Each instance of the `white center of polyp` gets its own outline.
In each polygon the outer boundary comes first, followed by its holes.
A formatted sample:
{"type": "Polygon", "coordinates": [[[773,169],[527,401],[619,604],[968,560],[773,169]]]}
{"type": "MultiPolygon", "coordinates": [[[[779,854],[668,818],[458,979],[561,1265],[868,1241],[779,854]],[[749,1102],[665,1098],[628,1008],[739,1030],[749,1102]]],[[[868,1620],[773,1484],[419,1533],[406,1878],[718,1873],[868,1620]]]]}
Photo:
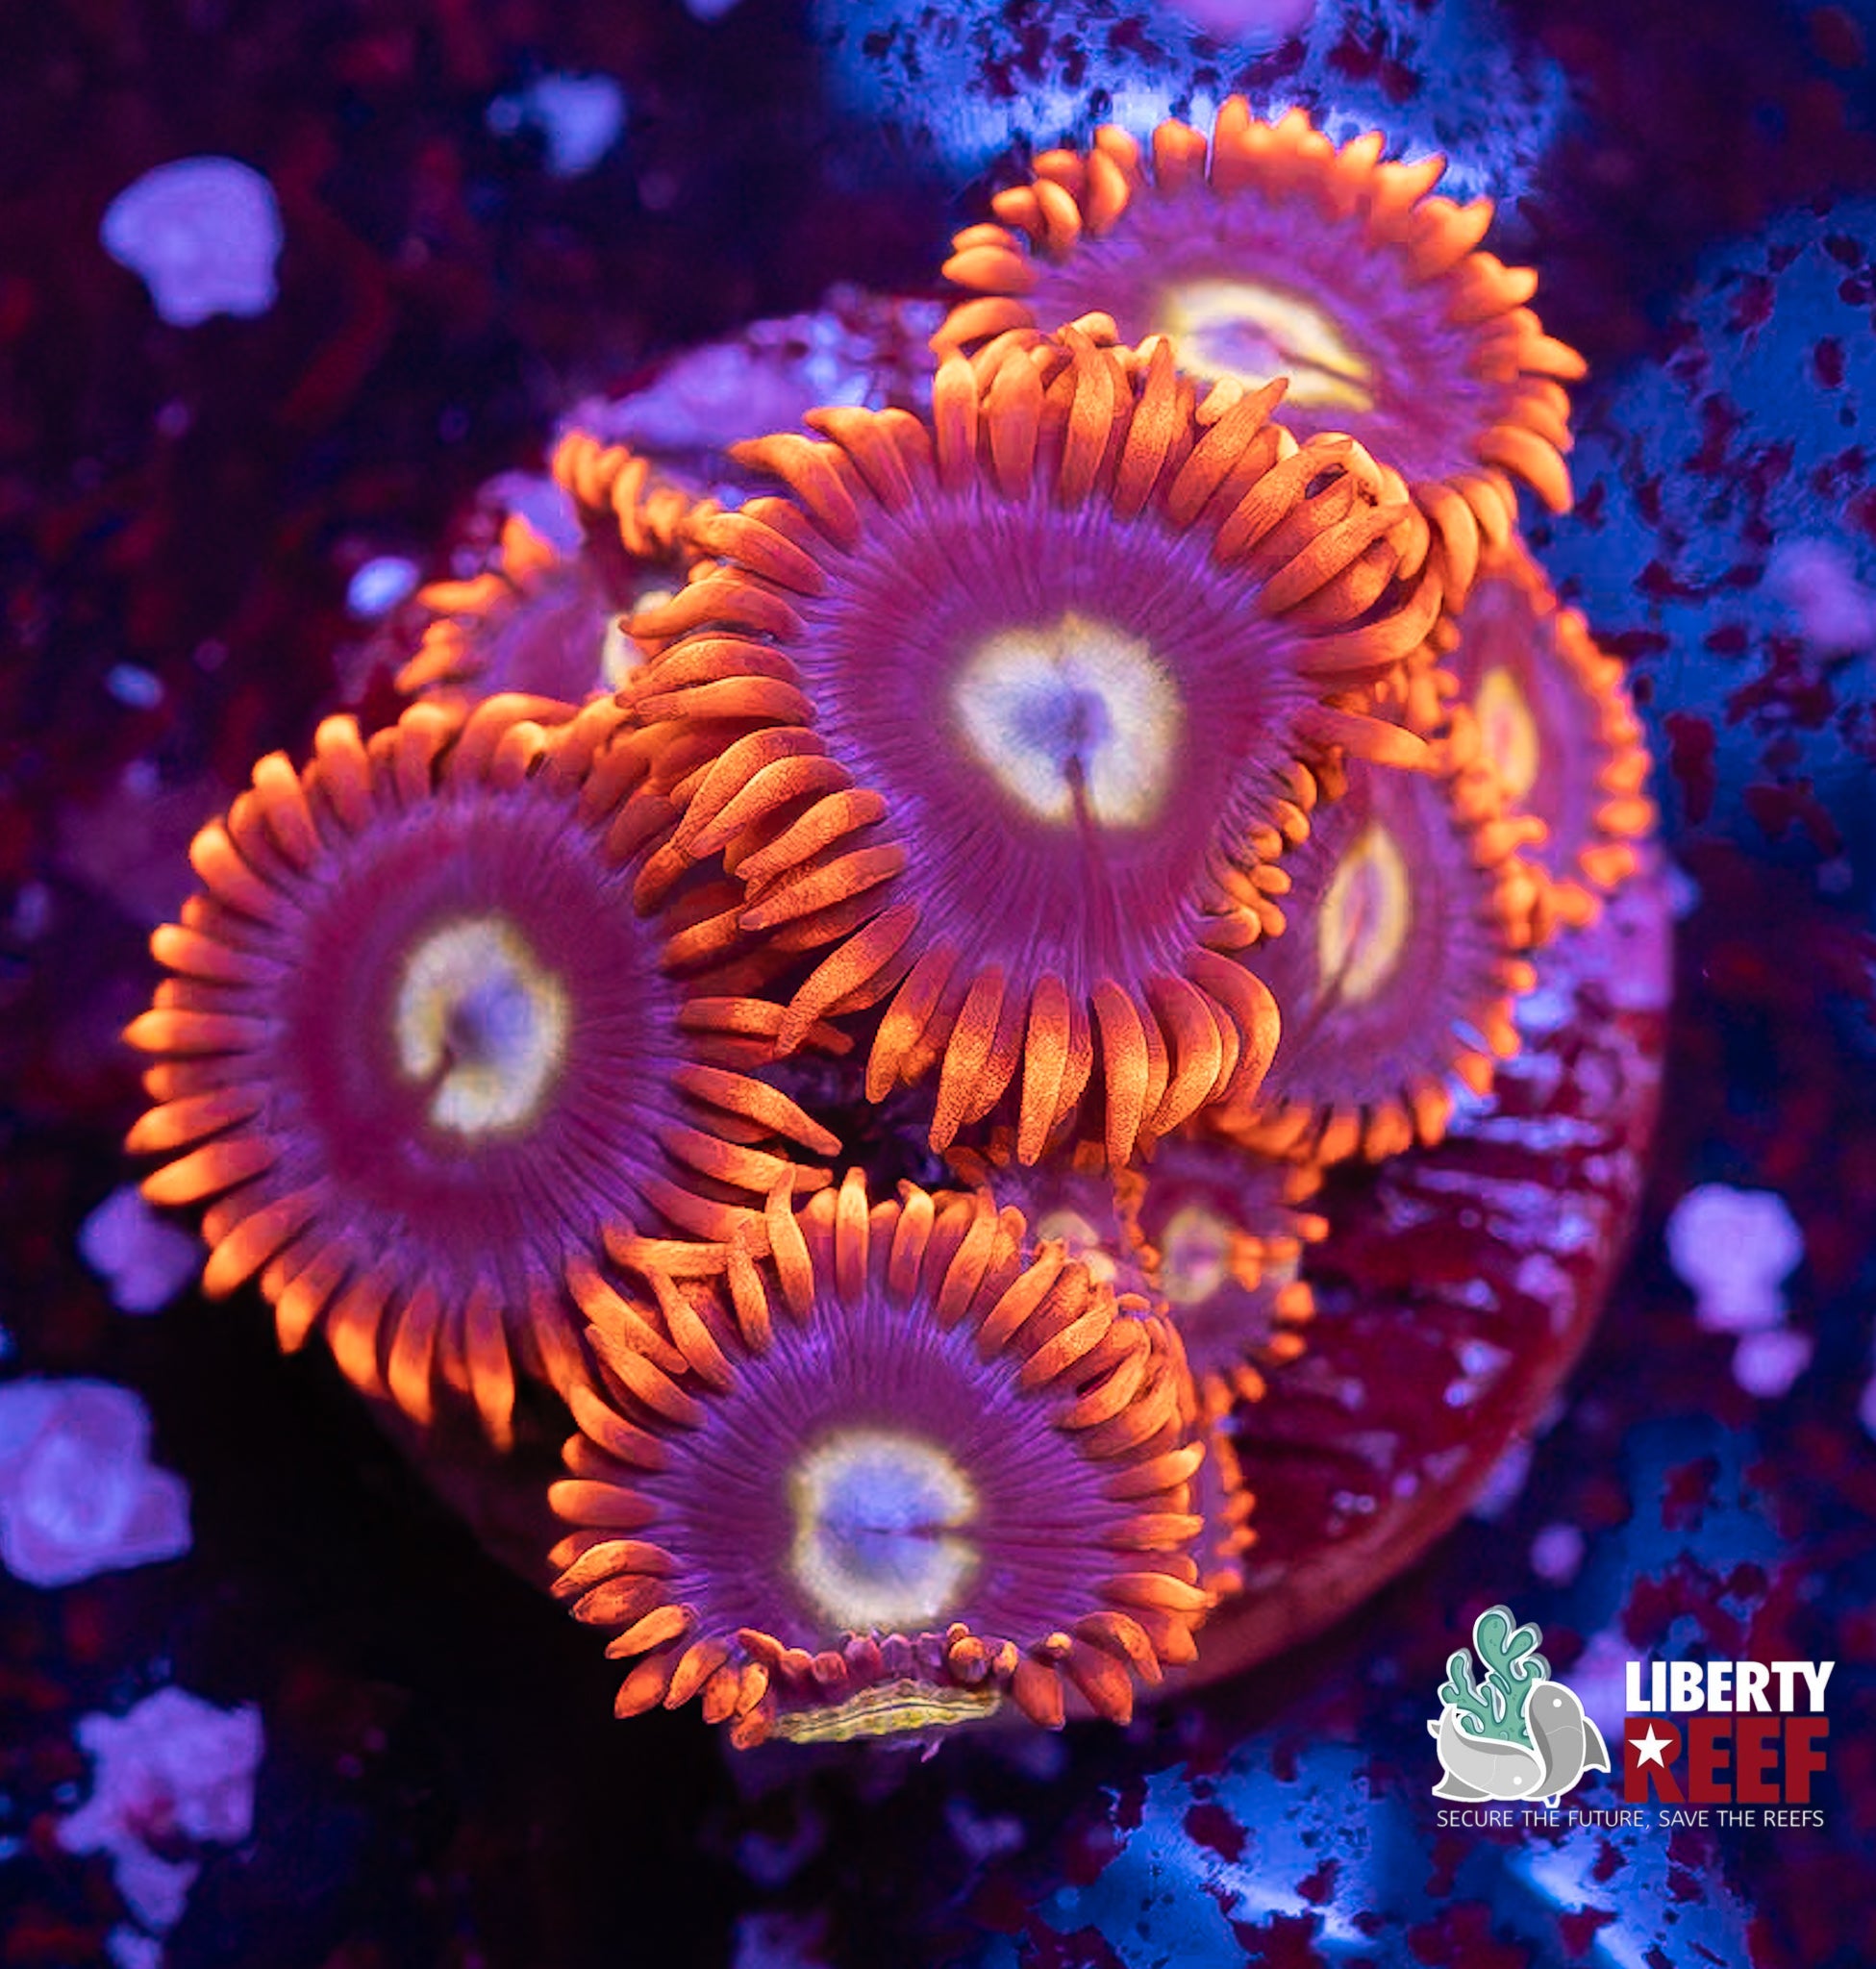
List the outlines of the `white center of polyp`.
{"type": "Polygon", "coordinates": [[[789,1503],[795,1534],[789,1561],[795,1581],[819,1614],[836,1630],[917,1632],[945,1625],[977,1563],[977,1551],[963,1532],[977,1512],[973,1486],[953,1459],[934,1443],[897,1432],[854,1427],[827,1437],[802,1458],[789,1477],[789,1503]]]}
{"type": "Polygon", "coordinates": [[[1246,279],[1202,278],[1172,284],[1161,292],[1155,325],[1180,347],[1182,367],[1209,381],[1230,380],[1255,389],[1282,375],[1289,379],[1285,401],[1294,407],[1364,412],[1373,410],[1372,370],[1334,316],[1312,300],[1282,287],[1246,279]]]}
{"type": "Polygon", "coordinates": [[[454,920],[425,935],[410,953],[397,986],[393,1018],[398,1065],[405,1079],[428,1088],[430,1120],[438,1128],[468,1138],[501,1134],[525,1126],[538,1115],[564,1059],[569,1020],[567,995],[560,978],[542,966],[514,926],[497,915],[454,920]]]}
{"type": "Polygon", "coordinates": [[[1161,1289],[1175,1309],[1204,1306],[1230,1277],[1232,1228],[1216,1211],[1201,1204],[1189,1204],[1175,1211],[1161,1236],[1161,1289]]]}
{"type": "Polygon", "coordinates": [[[1176,684],[1144,641],[1069,611],[1055,623],[1002,630],[978,645],[959,670],[952,685],[953,711],[972,755],[1003,790],[1035,817],[1060,825],[1091,823],[1116,831],[1143,827],[1154,819],[1170,791],[1184,707],[1176,684]]]}
{"type": "Polygon", "coordinates": [[[1321,905],[1317,925],[1318,960],[1325,993],[1344,1004],[1359,1005],[1370,999],[1389,981],[1405,948],[1413,918],[1413,887],[1406,862],[1392,835],[1377,822],[1369,822],[1342,856],[1321,905]]]}
{"type": "Polygon", "coordinates": [[[608,617],[600,647],[599,677],[604,689],[617,691],[628,687],[635,673],[646,660],[645,651],[625,629],[625,622],[635,615],[660,608],[673,600],[675,591],[656,577],[648,577],[632,594],[623,610],[614,610],[608,617]]]}
{"type": "Polygon", "coordinates": [[[1069,1257],[1085,1265],[1095,1284],[1113,1284],[1117,1274],[1115,1262],[1103,1247],[1101,1233],[1087,1216],[1065,1205],[1042,1215],[1034,1228],[1038,1241],[1060,1241],[1065,1246],[1069,1257]]]}
{"type": "Polygon", "coordinates": [[[1481,677],[1475,696],[1475,709],[1487,755],[1497,771],[1508,795],[1516,802],[1526,798],[1538,779],[1540,742],[1529,702],[1511,671],[1495,664],[1481,677]]]}
{"type": "Polygon", "coordinates": [[[625,687],[632,674],[642,659],[638,647],[627,634],[619,617],[614,616],[609,620],[601,640],[598,673],[603,687],[615,691],[625,687]]]}

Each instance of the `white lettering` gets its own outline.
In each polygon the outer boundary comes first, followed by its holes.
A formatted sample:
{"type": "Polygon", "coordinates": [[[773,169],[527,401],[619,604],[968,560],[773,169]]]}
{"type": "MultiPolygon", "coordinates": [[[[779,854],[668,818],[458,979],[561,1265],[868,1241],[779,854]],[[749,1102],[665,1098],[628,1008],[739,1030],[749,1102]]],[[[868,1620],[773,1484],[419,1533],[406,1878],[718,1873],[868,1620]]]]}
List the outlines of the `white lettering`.
{"type": "Polygon", "coordinates": [[[1822,1711],[1824,1706],[1824,1691],[1835,1666],[1834,1660],[1819,1663],[1802,1662],[1796,1665],[1807,1682],[1813,1712],[1822,1711]]]}
{"type": "Polygon", "coordinates": [[[1796,1711],[1800,1681],[1813,1713],[1824,1710],[1826,1689],[1836,1665],[1834,1661],[1778,1661],[1647,1662],[1645,1683],[1642,1661],[1631,1660],[1625,1664],[1626,1713],[1637,1715],[1664,1712],[1758,1713],[1796,1711]]]}

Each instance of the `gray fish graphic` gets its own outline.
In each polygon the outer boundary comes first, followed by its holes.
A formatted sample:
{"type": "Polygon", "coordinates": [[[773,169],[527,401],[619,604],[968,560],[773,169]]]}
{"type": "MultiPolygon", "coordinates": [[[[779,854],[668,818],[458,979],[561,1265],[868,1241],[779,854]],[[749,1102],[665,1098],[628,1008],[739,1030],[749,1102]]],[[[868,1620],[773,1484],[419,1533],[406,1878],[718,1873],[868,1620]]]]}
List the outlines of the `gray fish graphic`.
{"type": "Polygon", "coordinates": [[[1547,1806],[1555,1807],[1562,1796],[1575,1787],[1587,1768],[1607,1772],[1611,1768],[1607,1748],[1596,1724],[1585,1715],[1578,1696],[1565,1685],[1546,1680],[1531,1689],[1524,1714],[1525,1727],[1542,1763],[1542,1778],[1532,1793],[1544,1799],[1547,1806]]]}
{"type": "Polygon", "coordinates": [[[1429,1720],[1426,1728],[1435,1737],[1444,1776],[1432,1794],[1445,1800],[1512,1802],[1538,1794],[1544,1779],[1541,1757],[1522,1744],[1473,1736],[1462,1730],[1459,1709],[1448,1704],[1438,1723],[1429,1720]]]}

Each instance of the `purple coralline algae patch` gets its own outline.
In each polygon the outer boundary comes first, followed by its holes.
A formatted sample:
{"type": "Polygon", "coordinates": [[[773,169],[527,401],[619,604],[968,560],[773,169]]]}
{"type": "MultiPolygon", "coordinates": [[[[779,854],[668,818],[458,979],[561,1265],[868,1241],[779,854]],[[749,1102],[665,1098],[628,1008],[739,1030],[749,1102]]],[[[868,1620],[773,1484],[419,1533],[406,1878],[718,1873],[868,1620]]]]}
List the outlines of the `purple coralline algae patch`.
{"type": "Polygon", "coordinates": [[[1825,864],[1829,887],[1868,884],[1876,823],[1870,766],[1876,756],[1876,500],[1871,445],[1876,442],[1876,204],[1825,202],[1788,213],[1761,237],[1714,251],[1663,336],[1665,356],[1584,392],[1572,468],[1579,497],[1574,514],[1537,524],[1532,537],[1563,595],[1583,608],[1602,645],[1630,661],[1634,690],[1658,740],[1663,806],[1671,828],[1788,847],[1825,864]]]}
{"type": "Polygon", "coordinates": [[[817,0],[814,29],[827,49],[836,87],[863,122],[880,122],[953,177],[972,177],[1016,144],[1036,149],[1087,138],[1097,122],[1118,122],[1139,135],[1169,114],[1205,122],[1223,96],[1241,91],[1261,116],[1303,106],[1338,142],[1374,127],[1388,131],[1391,155],[1440,151],[1451,160],[1450,194],[1515,197],[1528,187],[1565,109],[1560,71],[1532,54],[1490,0],[1430,7],[1408,0],[1321,0],[1321,4],[1204,5],[1132,8],[1086,0],[1052,7],[984,5],[950,10],[913,0],[817,0]]]}
{"type": "Polygon", "coordinates": [[[175,1558],[190,1549],[188,1489],[180,1478],[148,1462],[150,1418],[140,1398],[128,1389],[88,1380],[63,1382],[30,1379],[0,1385],[0,1565],[25,1583],[45,1588],[64,1586],[92,1576],[175,1558]]]}
{"type": "Polygon", "coordinates": [[[617,81],[608,75],[547,74],[538,77],[523,89],[493,99],[485,116],[488,129],[502,136],[527,132],[538,135],[545,147],[547,170],[557,178],[578,178],[594,168],[616,142],[626,124],[626,101],[617,81]]]}
{"type": "Polygon", "coordinates": [[[177,1925],[201,1866],[198,1860],[179,1856],[205,1844],[236,1845],[248,1838],[253,1827],[255,1780],[263,1744],[261,1712],[251,1706],[225,1711],[174,1686],[157,1691],[120,1717],[93,1713],[78,1723],[78,1742],[95,1762],[90,1798],[58,1824],[58,1841],[68,1853],[109,1855],[117,1889],[129,1910],[145,1929],[161,1932],[177,1925]]]}
{"type": "Polygon", "coordinates": [[[584,400],[563,419],[563,428],[587,431],[606,442],[623,442],[733,503],[749,483],[722,455],[753,433],[798,429],[806,412],[825,405],[920,410],[928,403],[932,361],[925,345],[944,314],[942,304],[875,295],[842,283],[830,289],[816,309],[753,322],[731,335],[666,357],[612,396],[584,400]]]}
{"type": "Polygon", "coordinates": [[[1783,1284],[1803,1258],[1803,1237],[1784,1200],[1772,1192],[1737,1190],[1716,1183],[1690,1189],[1677,1205],[1665,1231],[1673,1269],[1696,1295],[1699,1323],[1712,1331],[1745,1333],[1782,1324],[1786,1310],[1783,1284]]]}
{"type": "Polygon", "coordinates": [[[266,312],[277,299],[276,264],[285,239],[280,209],[269,182],[251,166],[226,157],[194,157],[157,166],[130,186],[107,208],[100,229],[100,241],[111,257],[144,279],[161,317],[174,326],[193,327],[218,313],[249,318],[266,312]]]}
{"type": "Polygon", "coordinates": [[[178,1297],[198,1273],[202,1260],[201,1239],[151,1208],[133,1184],[117,1187],[87,1216],[79,1232],[79,1249],[87,1263],[104,1281],[114,1305],[123,1312],[143,1316],[157,1311],[178,1297]]]}
{"type": "Polygon", "coordinates": [[[1699,1184],[1681,1199],[1666,1226],[1668,1257],[1676,1272],[1696,1295],[1696,1318],[1705,1331],[1737,1334],[1733,1373],[1746,1392],[1765,1398],[1784,1395],[1812,1359],[1812,1337],[1788,1326],[1783,1283],[1805,1256],[1802,1235],[1783,1199],[1769,1191],[1739,1191],[1722,1184],[1699,1184]]]}

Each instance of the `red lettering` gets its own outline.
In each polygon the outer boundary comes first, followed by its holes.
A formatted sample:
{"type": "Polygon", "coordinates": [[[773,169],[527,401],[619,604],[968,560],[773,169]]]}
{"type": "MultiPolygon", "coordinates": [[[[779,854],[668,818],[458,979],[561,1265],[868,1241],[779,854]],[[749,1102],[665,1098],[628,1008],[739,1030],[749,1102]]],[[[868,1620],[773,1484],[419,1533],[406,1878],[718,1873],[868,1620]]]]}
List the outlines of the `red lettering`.
{"type": "Polygon", "coordinates": [[[1626,1803],[1645,1803],[1652,1789],[1661,1802],[1677,1805],[1685,1802],[1679,1782],[1668,1766],[1681,1757],[1682,1737],[1679,1728],[1657,1717],[1628,1717],[1625,1721],[1623,1789],[1626,1803]],[[1643,1741],[1655,1747],[1655,1755],[1644,1761],[1640,1754],[1643,1741]]]}
{"type": "Polygon", "coordinates": [[[1732,1763],[1731,1718],[1702,1714],[1691,1719],[1688,1730],[1688,1803],[1699,1805],[1731,1804],[1733,1800],[1732,1785],[1724,1780],[1732,1763]]]}
{"type": "Polygon", "coordinates": [[[1736,1720],[1737,1802],[1741,1805],[1778,1804],[1783,1796],[1769,1775],[1776,1752],[1775,1742],[1781,1719],[1773,1715],[1746,1714],[1736,1720]]]}
{"type": "Polygon", "coordinates": [[[1826,1768],[1827,1716],[1721,1715],[1697,1714],[1679,1727],[1657,1716],[1626,1718],[1624,1734],[1623,1793],[1625,1802],[1696,1806],[1810,1804],[1813,1778],[1826,1768]],[[1688,1759],[1685,1796],[1674,1768],[1684,1752],[1688,1759]],[[1782,1772],[1775,1778],[1772,1765],[1782,1750],[1782,1772]],[[1648,1745],[1655,1755],[1642,1756],[1648,1745]]]}
{"type": "Polygon", "coordinates": [[[1788,1804],[1807,1804],[1811,1800],[1811,1778],[1825,1769],[1826,1757],[1819,1742],[1829,1735],[1829,1719],[1826,1715],[1788,1716],[1784,1721],[1785,1799],[1788,1804]]]}

